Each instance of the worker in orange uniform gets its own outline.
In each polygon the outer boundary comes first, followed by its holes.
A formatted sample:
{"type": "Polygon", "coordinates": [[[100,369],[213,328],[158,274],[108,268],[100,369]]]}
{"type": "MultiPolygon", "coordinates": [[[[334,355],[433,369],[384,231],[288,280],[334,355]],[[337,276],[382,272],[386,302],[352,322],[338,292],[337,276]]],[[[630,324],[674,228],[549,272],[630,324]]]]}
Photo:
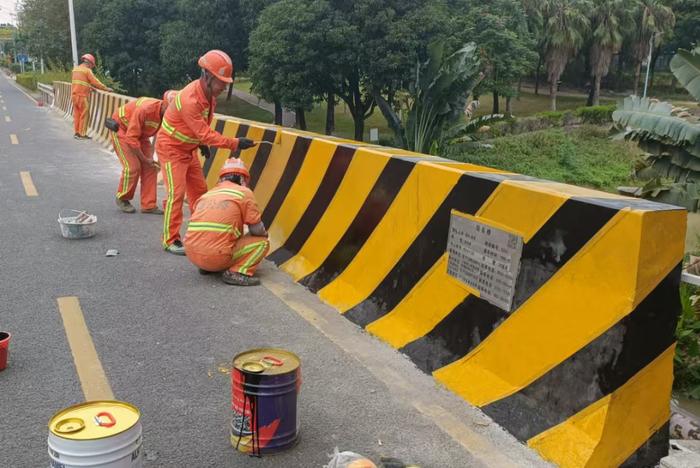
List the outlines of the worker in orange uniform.
{"type": "Polygon", "coordinates": [[[150,140],[159,130],[163,116],[168,106],[174,98],[176,91],[170,90],[165,92],[162,99],[142,97],[124,104],[115,111],[110,122],[113,147],[122,165],[122,171],[116,195],[116,203],[120,210],[126,213],[134,213],[136,210],[130,202],[134,196],[138,182],[141,181],[140,201],[141,213],[162,214],[163,212],[157,205],[157,175],[159,168],[158,163],[153,158],[154,148],[150,140]]]}
{"type": "Polygon", "coordinates": [[[91,139],[86,135],[87,131],[90,94],[93,88],[105,91],[112,91],[112,89],[106,86],[98,79],[94,75],[92,71],[96,64],[94,56],[90,54],[86,54],[81,57],[81,63],[72,70],[72,80],[71,95],[73,106],[74,128],[74,138],[79,139],[91,139]]]}
{"type": "Polygon", "coordinates": [[[254,277],[256,269],[269,250],[270,246],[266,229],[261,219],[261,213],[252,191],[247,187],[250,176],[241,159],[228,159],[219,173],[218,184],[199,199],[196,204],[184,240],[186,254],[190,261],[197,266],[202,274],[223,271],[222,280],[229,284],[244,286],[259,285],[259,279],[254,277]],[[249,233],[244,235],[244,226],[248,226],[249,233]]]}
{"type": "Polygon", "coordinates": [[[198,63],[202,71],[200,79],[190,83],[176,95],[174,105],[169,106],[164,116],[156,142],[156,148],[167,193],[165,208],[162,241],[163,248],[170,253],[181,255],[186,254],[180,238],[183,202],[186,193],[191,208],[206,191],[207,187],[197,153],[197,148],[201,145],[233,150],[250,148],[256,144],[248,138],[230,138],[222,135],[211,128],[217,98],[233,80],[233,63],[227,54],[219,50],[212,50],[200,57],[198,63]]]}

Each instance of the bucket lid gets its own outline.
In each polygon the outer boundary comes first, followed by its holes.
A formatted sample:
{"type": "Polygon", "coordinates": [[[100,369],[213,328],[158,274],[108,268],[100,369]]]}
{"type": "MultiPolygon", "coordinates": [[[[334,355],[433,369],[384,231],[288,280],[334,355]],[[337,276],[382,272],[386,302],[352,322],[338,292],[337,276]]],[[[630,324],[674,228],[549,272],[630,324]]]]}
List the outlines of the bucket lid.
{"type": "Polygon", "coordinates": [[[74,440],[95,440],[115,436],[130,429],[136,425],[140,418],[140,412],[136,407],[128,403],[117,401],[90,401],[67,408],[56,413],[49,421],[49,429],[52,434],[65,439],[74,440]]]}
{"type": "Polygon", "coordinates": [[[233,367],[243,372],[256,374],[275,375],[289,373],[300,367],[300,360],[298,356],[291,352],[285,350],[272,348],[260,348],[241,353],[235,356],[233,360],[233,367]]]}

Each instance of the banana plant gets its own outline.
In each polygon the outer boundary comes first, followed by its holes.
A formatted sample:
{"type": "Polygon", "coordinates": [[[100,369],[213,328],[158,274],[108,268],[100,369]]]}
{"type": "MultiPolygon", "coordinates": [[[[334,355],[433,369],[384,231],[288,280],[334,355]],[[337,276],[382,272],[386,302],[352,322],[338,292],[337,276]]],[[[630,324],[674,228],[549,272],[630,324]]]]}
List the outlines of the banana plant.
{"type": "MultiPolygon", "coordinates": [[[[647,188],[638,191],[643,197],[683,206],[692,211],[697,211],[700,205],[700,119],[689,112],[687,108],[674,106],[670,103],[648,98],[631,96],[626,98],[613,114],[613,121],[620,132],[615,138],[636,141],[647,154],[635,171],[636,176],[647,188]],[[659,189],[648,190],[651,186],[659,189]]],[[[671,70],[679,81],[696,100],[700,100],[700,46],[691,51],[680,49],[670,62],[671,70]]]]}
{"type": "MultiPolygon", "coordinates": [[[[436,142],[442,141],[447,133],[459,133],[460,127],[463,132],[473,130],[471,126],[461,126],[464,122],[466,111],[470,107],[469,97],[476,85],[484,78],[475,43],[468,43],[452,54],[446,53],[444,42],[434,42],[428,46],[428,59],[423,63],[417,64],[414,76],[406,93],[400,94],[387,101],[378,91],[373,93],[378,106],[395,135],[396,143],[403,148],[418,152],[428,152],[435,148],[436,142]]],[[[485,119],[479,122],[485,123],[485,119]]]]}

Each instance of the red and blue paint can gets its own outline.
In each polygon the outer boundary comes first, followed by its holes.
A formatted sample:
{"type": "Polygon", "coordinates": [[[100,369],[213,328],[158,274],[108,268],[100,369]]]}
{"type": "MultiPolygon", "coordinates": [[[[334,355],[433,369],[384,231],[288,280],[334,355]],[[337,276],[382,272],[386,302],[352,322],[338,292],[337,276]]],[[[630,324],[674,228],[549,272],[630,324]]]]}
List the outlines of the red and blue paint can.
{"type": "Polygon", "coordinates": [[[234,357],[232,368],[232,409],[233,413],[230,438],[232,446],[241,452],[256,456],[282,451],[291,447],[297,442],[299,429],[297,402],[301,381],[301,373],[300,360],[295,354],[285,350],[270,348],[264,348],[244,352],[234,357]]]}

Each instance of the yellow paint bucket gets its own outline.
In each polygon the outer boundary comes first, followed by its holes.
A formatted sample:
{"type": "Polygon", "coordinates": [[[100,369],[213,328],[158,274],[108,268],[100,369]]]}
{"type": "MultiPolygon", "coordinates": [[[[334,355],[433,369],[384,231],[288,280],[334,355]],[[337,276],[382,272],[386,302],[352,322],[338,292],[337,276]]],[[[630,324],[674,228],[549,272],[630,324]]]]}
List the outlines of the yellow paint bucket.
{"type": "Polygon", "coordinates": [[[118,401],[91,401],[67,408],[55,414],[49,421],[48,451],[51,459],[50,467],[57,468],[97,467],[104,468],[141,468],[143,464],[142,445],[142,430],[139,410],[133,405],[118,401]]]}

